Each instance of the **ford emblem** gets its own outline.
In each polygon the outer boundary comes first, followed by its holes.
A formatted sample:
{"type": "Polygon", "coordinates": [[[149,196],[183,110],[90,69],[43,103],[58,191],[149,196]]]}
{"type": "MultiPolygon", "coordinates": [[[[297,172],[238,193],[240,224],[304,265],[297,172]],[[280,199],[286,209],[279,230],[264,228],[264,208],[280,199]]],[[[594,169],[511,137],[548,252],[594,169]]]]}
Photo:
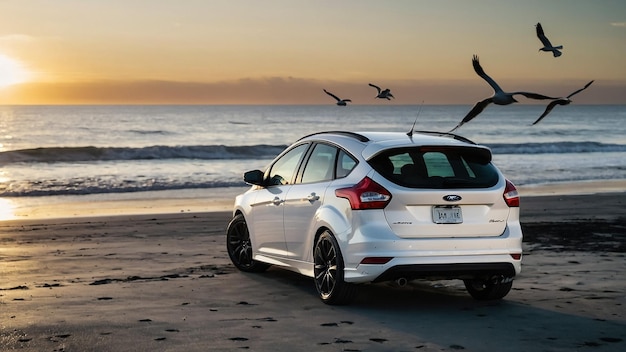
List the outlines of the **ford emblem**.
{"type": "Polygon", "coordinates": [[[460,201],[462,198],[461,196],[457,195],[447,195],[443,197],[443,200],[450,202],[460,201]]]}

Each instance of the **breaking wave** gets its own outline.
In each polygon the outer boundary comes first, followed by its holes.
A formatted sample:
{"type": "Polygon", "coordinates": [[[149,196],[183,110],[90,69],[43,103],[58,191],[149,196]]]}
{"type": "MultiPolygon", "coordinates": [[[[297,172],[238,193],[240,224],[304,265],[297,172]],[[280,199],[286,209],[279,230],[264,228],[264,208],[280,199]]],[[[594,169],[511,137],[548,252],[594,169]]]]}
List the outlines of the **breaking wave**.
{"type": "Polygon", "coordinates": [[[626,145],[618,144],[608,144],[586,141],[588,142],[565,142],[545,143],[499,144],[488,144],[487,146],[491,148],[493,154],[555,154],[578,153],[626,152],[626,145]]]}
{"type": "Polygon", "coordinates": [[[137,148],[117,147],[57,147],[26,149],[0,152],[0,164],[35,162],[53,163],[58,162],[81,162],[139,160],[192,159],[209,160],[242,159],[271,159],[285,149],[286,145],[263,145],[241,146],[209,145],[207,146],[153,146],[137,148]]]}
{"type": "MultiPolygon", "coordinates": [[[[67,163],[81,162],[140,160],[190,159],[207,160],[234,160],[257,159],[271,159],[284,150],[287,145],[264,145],[238,146],[212,145],[201,146],[153,146],[137,148],[123,147],[53,147],[28,149],[0,152],[0,164],[23,163],[33,162],[52,163],[63,162],[67,163]]],[[[626,145],[618,144],[607,144],[596,142],[556,142],[554,143],[488,144],[494,154],[544,154],[626,152],[626,145]]]]}

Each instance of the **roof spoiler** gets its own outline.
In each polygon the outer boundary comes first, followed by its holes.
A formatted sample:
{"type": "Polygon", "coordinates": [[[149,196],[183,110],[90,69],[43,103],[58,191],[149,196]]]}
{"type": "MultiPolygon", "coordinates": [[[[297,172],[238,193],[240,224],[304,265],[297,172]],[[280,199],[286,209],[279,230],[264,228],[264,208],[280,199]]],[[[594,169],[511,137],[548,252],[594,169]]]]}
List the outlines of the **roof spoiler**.
{"type": "Polygon", "coordinates": [[[430,131],[416,130],[415,133],[425,134],[429,135],[433,135],[452,138],[463,142],[476,145],[478,143],[476,143],[469,139],[465,137],[452,133],[448,132],[430,131]]]}
{"type": "Polygon", "coordinates": [[[307,135],[299,139],[300,140],[301,140],[308,137],[321,134],[332,134],[341,135],[349,137],[354,138],[362,142],[368,142],[369,140],[370,139],[358,133],[346,131],[321,131],[323,132],[318,132],[307,135]]]}

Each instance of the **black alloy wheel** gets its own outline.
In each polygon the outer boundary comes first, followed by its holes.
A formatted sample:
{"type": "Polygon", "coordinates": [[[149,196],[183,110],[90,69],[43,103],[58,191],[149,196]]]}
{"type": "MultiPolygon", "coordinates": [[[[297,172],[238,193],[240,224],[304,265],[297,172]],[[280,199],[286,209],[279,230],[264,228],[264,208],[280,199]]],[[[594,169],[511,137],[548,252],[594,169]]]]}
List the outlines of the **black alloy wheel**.
{"type": "Polygon", "coordinates": [[[322,301],[327,304],[332,305],[341,305],[348,304],[352,301],[356,294],[356,286],[344,281],[344,265],[342,256],[337,241],[327,229],[319,236],[314,249],[314,277],[316,288],[322,301]]]}
{"type": "Polygon", "coordinates": [[[227,229],[227,250],[232,263],[240,270],[246,272],[263,272],[271,265],[260,262],[253,259],[252,245],[249,232],[246,221],[242,214],[237,214],[230,222],[227,229]]]}

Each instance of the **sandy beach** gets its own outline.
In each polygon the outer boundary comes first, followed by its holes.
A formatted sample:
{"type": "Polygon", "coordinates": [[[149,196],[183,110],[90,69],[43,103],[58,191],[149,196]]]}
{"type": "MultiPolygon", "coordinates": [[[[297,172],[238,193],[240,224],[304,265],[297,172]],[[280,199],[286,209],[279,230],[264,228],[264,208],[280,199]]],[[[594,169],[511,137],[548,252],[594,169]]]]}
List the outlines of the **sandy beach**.
{"type": "Polygon", "coordinates": [[[317,297],[312,280],[274,267],[262,274],[240,273],[231,265],[225,250],[224,235],[230,214],[224,204],[205,204],[206,208],[187,207],[174,210],[107,215],[23,218],[0,221],[0,349],[27,351],[383,351],[626,351],[626,237],[625,192],[596,192],[592,189],[582,192],[536,193],[522,197],[521,220],[525,235],[523,269],[508,297],[498,302],[477,302],[466,293],[461,281],[415,282],[401,288],[380,284],[363,286],[354,305],[336,307],[324,305],[317,297]]]}

